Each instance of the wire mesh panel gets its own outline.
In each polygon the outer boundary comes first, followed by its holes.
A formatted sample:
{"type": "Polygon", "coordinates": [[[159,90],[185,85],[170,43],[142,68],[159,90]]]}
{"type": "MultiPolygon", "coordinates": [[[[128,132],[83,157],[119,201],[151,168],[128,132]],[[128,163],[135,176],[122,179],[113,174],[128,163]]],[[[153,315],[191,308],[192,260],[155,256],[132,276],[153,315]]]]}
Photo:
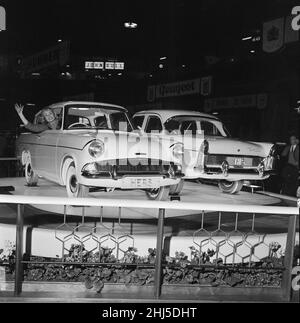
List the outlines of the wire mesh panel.
{"type": "Polygon", "coordinates": [[[105,211],[104,207],[99,207],[99,218],[93,223],[87,220],[85,212],[85,207],[82,207],[82,212],[80,220],[76,225],[73,220],[69,221],[68,220],[71,216],[67,214],[67,207],[64,206],[63,222],[55,227],[55,238],[61,243],[61,257],[62,261],[74,261],[83,262],[88,259],[93,262],[101,262],[101,256],[105,250],[109,250],[109,252],[115,256],[116,260],[121,260],[126,252],[131,248],[134,248],[134,237],[128,232],[128,228],[122,225],[122,208],[118,208],[118,217],[117,222],[111,222],[110,225],[104,223],[105,211]]]}

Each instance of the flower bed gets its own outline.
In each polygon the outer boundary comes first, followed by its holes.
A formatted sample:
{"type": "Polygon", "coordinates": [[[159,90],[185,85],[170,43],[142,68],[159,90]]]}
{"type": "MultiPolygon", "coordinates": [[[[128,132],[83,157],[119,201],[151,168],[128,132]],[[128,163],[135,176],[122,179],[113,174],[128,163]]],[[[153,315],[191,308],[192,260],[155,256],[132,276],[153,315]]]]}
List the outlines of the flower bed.
{"type": "MultiPolygon", "coordinates": [[[[138,256],[135,248],[129,248],[119,261],[113,254],[113,250],[101,248],[99,252],[89,252],[80,245],[72,245],[68,253],[63,259],[53,258],[31,257],[24,264],[24,282],[82,282],[88,290],[92,289],[99,293],[103,288],[105,284],[119,284],[145,286],[154,286],[154,279],[156,250],[149,248],[147,256],[143,257],[138,256]]],[[[175,257],[164,256],[163,263],[163,284],[168,285],[187,284],[193,286],[202,286],[253,287],[281,287],[283,264],[283,257],[277,258],[275,252],[259,262],[243,263],[232,265],[224,264],[221,258],[211,260],[215,255],[215,250],[209,250],[201,253],[191,246],[191,261],[183,252],[176,252],[175,257]]],[[[2,264],[5,264],[6,280],[14,280],[15,256],[14,250],[12,247],[7,257],[2,257],[2,264]]]]}

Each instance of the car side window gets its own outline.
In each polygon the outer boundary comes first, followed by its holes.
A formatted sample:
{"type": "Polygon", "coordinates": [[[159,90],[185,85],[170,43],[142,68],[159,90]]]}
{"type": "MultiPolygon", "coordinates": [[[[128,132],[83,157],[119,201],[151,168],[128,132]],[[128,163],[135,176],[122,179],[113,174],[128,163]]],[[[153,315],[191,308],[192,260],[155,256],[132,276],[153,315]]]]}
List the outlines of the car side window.
{"type": "Polygon", "coordinates": [[[61,127],[62,123],[62,113],[63,109],[60,107],[56,108],[54,108],[53,111],[54,112],[56,117],[58,121],[57,125],[57,129],[58,131],[61,127]]]}
{"type": "Polygon", "coordinates": [[[212,122],[204,120],[201,120],[201,129],[204,133],[204,135],[211,136],[222,136],[218,129],[217,128],[212,122]]]}
{"type": "Polygon", "coordinates": [[[155,132],[161,132],[163,128],[162,129],[162,124],[160,118],[155,116],[150,116],[147,121],[147,124],[145,130],[146,133],[155,132]]]}
{"type": "Polygon", "coordinates": [[[187,120],[188,121],[183,121],[181,124],[181,132],[182,134],[187,133],[185,132],[192,133],[193,135],[197,134],[197,125],[195,121],[187,120]]]}
{"type": "Polygon", "coordinates": [[[135,116],[134,118],[133,116],[133,121],[136,128],[140,127],[141,129],[144,121],[145,116],[135,116]]]}

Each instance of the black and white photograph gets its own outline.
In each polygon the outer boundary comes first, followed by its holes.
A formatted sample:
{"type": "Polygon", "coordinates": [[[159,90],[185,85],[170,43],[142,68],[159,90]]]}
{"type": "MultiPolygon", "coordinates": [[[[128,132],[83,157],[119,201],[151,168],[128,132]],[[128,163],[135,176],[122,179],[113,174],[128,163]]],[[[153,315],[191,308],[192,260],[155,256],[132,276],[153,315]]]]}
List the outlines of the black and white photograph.
{"type": "Polygon", "coordinates": [[[299,235],[300,180],[299,163],[300,87],[300,0],[107,0],[0,0],[0,306],[13,303],[93,303],[97,320],[151,320],[180,319],[201,320],[204,303],[299,303],[300,275],[299,235]]]}

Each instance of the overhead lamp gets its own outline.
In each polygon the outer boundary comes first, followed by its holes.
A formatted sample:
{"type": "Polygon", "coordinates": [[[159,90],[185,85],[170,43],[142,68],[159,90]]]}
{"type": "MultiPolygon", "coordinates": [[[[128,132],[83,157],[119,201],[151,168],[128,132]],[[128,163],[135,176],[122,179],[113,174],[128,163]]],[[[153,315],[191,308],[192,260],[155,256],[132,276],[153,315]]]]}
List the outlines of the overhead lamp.
{"type": "Polygon", "coordinates": [[[250,53],[253,53],[251,54],[255,53],[255,50],[250,50],[250,53]]]}
{"type": "Polygon", "coordinates": [[[243,37],[242,40],[242,41],[246,41],[252,39],[252,36],[245,36],[247,37],[243,37]]]}
{"type": "Polygon", "coordinates": [[[56,41],[61,42],[62,42],[62,39],[59,39],[56,41]]]}
{"type": "Polygon", "coordinates": [[[160,56],[160,60],[166,60],[168,58],[165,56],[161,57],[160,56]]]}
{"type": "Polygon", "coordinates": [[[125,22],[124,25],[125,28],[134,29],[138,27],[138,24],[134,22],[125,22]]]}
{"type": "Polygon", "coordinates": [[[161,69],[165,66],[163,64],[159,64],[159,68],[161,69]]]}

